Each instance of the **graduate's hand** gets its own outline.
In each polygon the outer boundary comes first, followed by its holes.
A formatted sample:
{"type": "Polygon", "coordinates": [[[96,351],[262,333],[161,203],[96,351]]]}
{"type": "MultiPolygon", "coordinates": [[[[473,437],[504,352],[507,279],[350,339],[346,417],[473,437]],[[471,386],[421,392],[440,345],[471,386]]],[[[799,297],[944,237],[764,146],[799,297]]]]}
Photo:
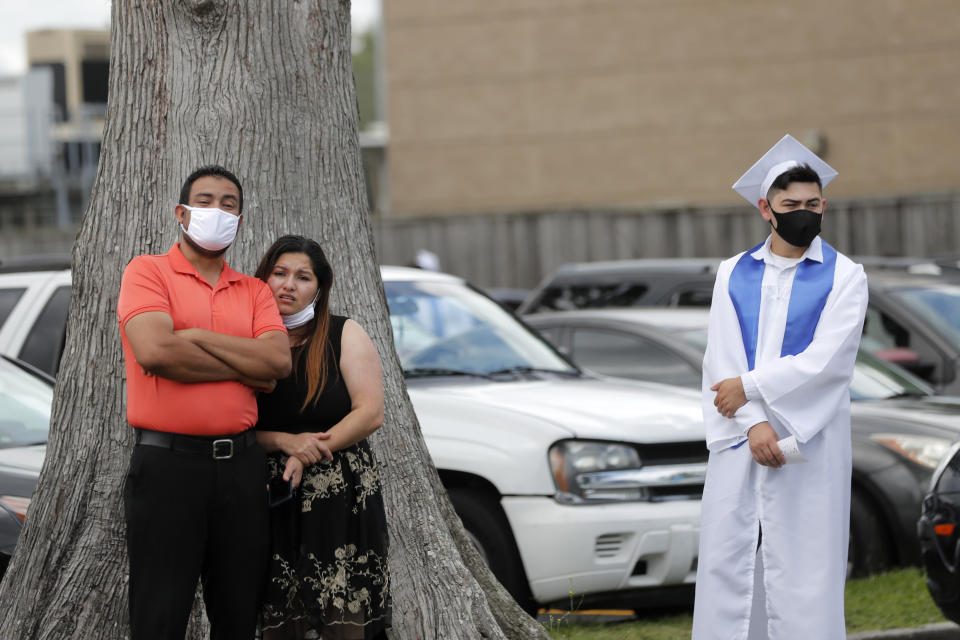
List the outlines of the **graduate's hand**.
{"type": "Polygon", "coordinates": [[[777,433],[768,422],[761,422],[749,428],[748,435],[749,446],[754,460],[760,465],[777,468],[782,466],[787,462],[777,443],[779,439],[777,433]]]}
{"type": "Polygon", "coordinates": [[[714,403],[719,413],[727,418],[732,418],[740,407],[746,404],[747,400],[740,377],[726,378],[709,389],[716,392],[714,403]]]}
{"type": "Polygon", "coordinates": [[[295,456],[290,456],[287,460],[283,476],[283,480],[292,480],[292,486],[294,489],[298,487],[301,481],[304,469],[303,463],[295,456]]]}

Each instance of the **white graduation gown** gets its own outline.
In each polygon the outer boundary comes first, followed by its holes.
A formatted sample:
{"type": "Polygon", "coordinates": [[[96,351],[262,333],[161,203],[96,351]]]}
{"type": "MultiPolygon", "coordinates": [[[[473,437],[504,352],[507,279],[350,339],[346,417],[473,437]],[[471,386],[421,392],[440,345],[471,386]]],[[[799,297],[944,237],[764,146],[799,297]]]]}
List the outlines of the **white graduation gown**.
{"type": "MultiPolygon", "coordinates": [[[[845,638],[843,599],[848,546],[851,457],[849,385],[859,344],[867,301],[866,277],[861,266],[838,253],[832,287],[809,347],[794,356],[780,356],[796,262],[769,253],[770,239],[750,256],[766,262],[763,275],[755,369],[749,373],[738,317],[729,294],[729,276],[743,253],[721,263],[715,285],[703,371],[703,406],[709,458],[702,508],[700,544],[693,629],[693,640],[739,640],[748,637],[759,529],[762,525],[763,602],[767,619],[758,621],[771,640],[829,640],[845,638]],[[782,438],[795,434],[806,462],[773,469],[754,462],[747,443],[733,449],[752,425],[767,420],[782,438]],[[749,400],[730,420],[720,415],[713,404],[715,393],[708,388],[725,378],[741,376],[749,400]]],[[[823,243],[817,237],[803,256],[823,262],[823,243]]]]}

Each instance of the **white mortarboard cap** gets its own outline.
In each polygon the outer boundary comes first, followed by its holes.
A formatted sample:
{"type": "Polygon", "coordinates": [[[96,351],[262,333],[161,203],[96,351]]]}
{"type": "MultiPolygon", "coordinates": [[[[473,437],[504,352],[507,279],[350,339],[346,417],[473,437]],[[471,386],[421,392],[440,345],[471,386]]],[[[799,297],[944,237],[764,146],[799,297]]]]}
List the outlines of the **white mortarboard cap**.
{"type": "Polygon", "coordinates": [[[766,196],[773,182],[783,173],[796,166],[807,164],[819,175],[823,188],[839,173],[791,135],[787,134],[760,158],[732,187],[752,205],[758,208],[758,201],[766,196]]]}
{"type": "Polygon", "coordinates": [[[429,250],[422,249],[416,252],[414,260],[414,265],[419,268],[424,270],[438,272],[440,269],[440,264],[438,256],[429,250]]]}

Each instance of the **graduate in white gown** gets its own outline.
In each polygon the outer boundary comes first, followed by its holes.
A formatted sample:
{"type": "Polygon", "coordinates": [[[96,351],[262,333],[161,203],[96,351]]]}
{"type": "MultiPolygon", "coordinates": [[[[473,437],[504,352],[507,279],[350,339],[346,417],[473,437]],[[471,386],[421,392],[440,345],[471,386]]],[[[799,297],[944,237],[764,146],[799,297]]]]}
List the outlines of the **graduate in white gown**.
{"type": "Polygon", "coordinates": [[[766,242],[721,263],[715,283],[703,369],[703,404],[709,459],[702,505],[701,533],[693,627],[693,640],[735,640],[761,638],[773,640],[838,640],[845,637],[843,599],[848,547],[851,468],[850,402],[849,388],[867,305],[867,285],[864,270],[818,236],[826,202],[821,191],[837,172],[790,136],[784,137],[734,185],[773,227],[766,242]],[[778,442],[786,438],[783,449],[795,444],[805,462],[788,462],[778,442]]]}

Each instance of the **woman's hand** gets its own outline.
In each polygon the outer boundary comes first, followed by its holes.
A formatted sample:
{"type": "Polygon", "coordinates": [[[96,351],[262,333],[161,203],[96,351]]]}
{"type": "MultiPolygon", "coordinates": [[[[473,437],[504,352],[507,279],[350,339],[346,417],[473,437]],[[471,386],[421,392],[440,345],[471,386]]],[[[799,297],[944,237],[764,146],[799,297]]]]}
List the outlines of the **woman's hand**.
{"type": "Polygon", "coordinates": [[[331,437],[328,433],[320,432],[306,432],[297,434],[290,434],[284,441],[281,448],[283,452],[289,456],[296,456],[305,465],[315,464],[324,459],[329,460],[333,459],[332,453],[326,441],[331,437]]]}
{"type": "Polygon", "coordinates": [[[292,488],[296,489],[301,482],[304,469],[303,463],[296,456],[290,456],[287,460],[284,471],[283,478],[285,480],[291,481],[292,488]]]}

